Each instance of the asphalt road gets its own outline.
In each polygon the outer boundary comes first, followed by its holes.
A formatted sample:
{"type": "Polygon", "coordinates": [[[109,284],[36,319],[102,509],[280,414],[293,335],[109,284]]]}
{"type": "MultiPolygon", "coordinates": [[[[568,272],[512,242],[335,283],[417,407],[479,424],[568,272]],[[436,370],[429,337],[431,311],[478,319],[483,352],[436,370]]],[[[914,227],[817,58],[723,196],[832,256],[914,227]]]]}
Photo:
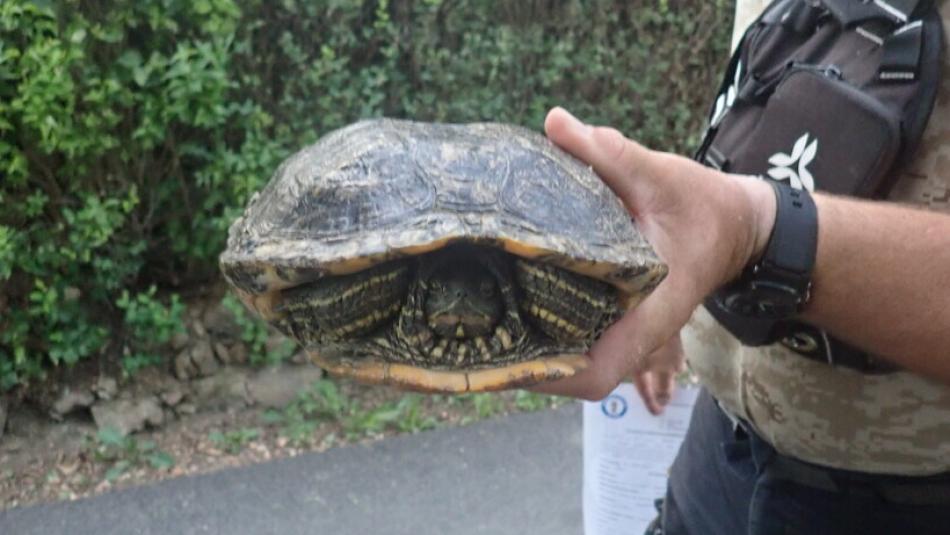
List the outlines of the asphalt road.
{"type": "Polygon", "coordinates": [[[223,534],[401,534],[424,535],[510,534],[579,535],[582,531],[581,493],[582,457],[581,405],[573,404],[554,410],[510,416],[455,429],[445,429],[385,440],[366,446],[353,446],[200,476],[179,478],[153,485],[118,491],[90,499],[0,511],[0,534],[223,534]]]}

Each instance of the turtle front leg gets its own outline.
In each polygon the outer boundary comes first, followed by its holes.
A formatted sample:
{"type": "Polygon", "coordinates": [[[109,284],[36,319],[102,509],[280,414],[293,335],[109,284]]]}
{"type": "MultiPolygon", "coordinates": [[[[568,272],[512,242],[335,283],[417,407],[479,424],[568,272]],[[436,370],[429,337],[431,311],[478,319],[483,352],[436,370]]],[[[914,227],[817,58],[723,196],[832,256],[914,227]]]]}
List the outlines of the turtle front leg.
{"type": "Polygon", "coordinates": [[[276,325],[306,346],[313,344],[321,345],[364,337],[396,318],[401,309],[413,276],[411,262],[399,261],[380,265],[354,274],[330,277],[289,289],[281,292],[279,302],[274,310],[281,316],[276,325]]]}
{"type": "Polygon", "coordinates": [[[559,342],[586,341],[589,345],[608,326],[622,314],[616,290],[609,284],[550,265],[518,258],[515,265],[516,279],[524,294],[520,309],[536,327],[548,336],[559,342]]]}
{"type": "Polygon", "coordinates": [[[386,336],[387,344],[390,349],[387,360],[421,364],[430,360],[432,352],[436,346],[435,335],[426,324],[423,305],[425,294],[428,290],[425,281],[418,277],[411,284],[393,328],[386,336]]]}

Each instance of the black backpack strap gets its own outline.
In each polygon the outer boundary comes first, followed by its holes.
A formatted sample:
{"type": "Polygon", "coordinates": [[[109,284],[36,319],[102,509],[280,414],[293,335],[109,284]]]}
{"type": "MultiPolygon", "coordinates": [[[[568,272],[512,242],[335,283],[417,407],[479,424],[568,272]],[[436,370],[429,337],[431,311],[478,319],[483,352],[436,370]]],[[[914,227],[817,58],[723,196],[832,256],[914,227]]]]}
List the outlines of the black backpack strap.
{"type": "Polygon", "coordinates": [[[878,76],[883,81],[915,81],[919,73],[923,40],[923,23],[920,19],[901,27],[885,38],[883,42],[883,54],[878,76]]]}
{"type": "Polygon", "coordinates": [[[900,24],[906,23],[918,7],[919,0],[819,0],[842,25],[847,27],[878,19],[888,20],[900,24]]]}
{"type": "Polygon", "coordinates": [[[815,28],[820,18],[824,11],[820,3],[814,2],[803,1],[795,3],[787,13],[783,17],[782,24],[789,29],[798,33],[811,33],[815,28]]]}
{"type": "MultiPolygon", "coordinates": [[[[900,30],[894,32],[891,43],[895,50],[889,53],[885,42],[882,68],[891,61],[898,68],[911,63],[910,57],[916,53],[914,82],[919,84],[918,97],[909,103],[902,128],[904,136],[904,147],[897,163],[898,167],[906,165],[913,159],[931,113],[936,101],[936,96],[940,88],[944,51],[944,28],[941,16],[933,1],[923,0],[917,4],[917,20],[922,23],[911,29],[908,42],[904,41],[900,30]],[[899,51],[903,47],[908,47],[908,51],[899,51]]],[[[879,196],[883,197],[890,189],[881,190],[879,196]]]]}
{"type": "Polygon", "coordinates": [[[709,110],[706,129],[699,147],[694,154],[693,158],[702,163],[708,163],[718,169],[722,168],[714,162],[706,162],[706,156],[710,145],[715,136],[720,121],[735,99],[735,90],[730,98],[730,87],[739,82],[741,75],[742,53],[745,48],[744,44],[755,24],[753,24],[745,32],[729,62],[713,103],[709,110]]]}

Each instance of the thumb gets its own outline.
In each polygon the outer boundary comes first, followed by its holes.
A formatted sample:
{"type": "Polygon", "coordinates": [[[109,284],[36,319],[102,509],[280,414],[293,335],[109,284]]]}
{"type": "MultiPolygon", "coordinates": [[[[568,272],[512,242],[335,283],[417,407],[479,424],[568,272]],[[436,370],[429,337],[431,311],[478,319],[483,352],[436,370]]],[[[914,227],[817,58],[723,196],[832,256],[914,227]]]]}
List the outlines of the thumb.
{"type": "Polygon", "coordinates": [[[625,137],[616,129],[605,127],[596,127],[585,124],[561,107],[555,107],[548,114],[545,121],[545,131],[550,140],[582,161],[592,166],[594,170],[609,187],[631,208],[646,192],[637,186],[639,181],[633,179],[649,176],[653,160],[652,151],[625,137]]]}

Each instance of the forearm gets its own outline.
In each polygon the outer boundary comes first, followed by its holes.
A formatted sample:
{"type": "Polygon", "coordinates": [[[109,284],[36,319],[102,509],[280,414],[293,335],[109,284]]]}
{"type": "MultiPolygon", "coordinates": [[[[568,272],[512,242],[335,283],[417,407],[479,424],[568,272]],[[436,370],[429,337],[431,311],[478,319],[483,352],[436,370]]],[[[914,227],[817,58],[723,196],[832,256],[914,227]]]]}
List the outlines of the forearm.
{"type": "Polygon", "coordinates": [[[950,216],[888,203],[855,200],[819,194],[814,197],[819,211],[819,236],[812,297],[803,315],[805,321],[826,329],[839,338],[910,369],[950,383],[950,216]]]}

